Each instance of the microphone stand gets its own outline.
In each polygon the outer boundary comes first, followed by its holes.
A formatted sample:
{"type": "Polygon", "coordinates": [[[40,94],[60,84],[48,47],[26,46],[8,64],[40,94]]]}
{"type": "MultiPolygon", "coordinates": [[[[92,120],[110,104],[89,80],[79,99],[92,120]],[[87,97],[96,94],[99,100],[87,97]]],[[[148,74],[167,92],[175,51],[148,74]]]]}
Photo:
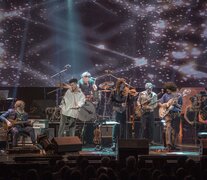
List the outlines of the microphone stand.
{"type": "Polygon", "coordinates": [[[62,73],[68,70],[68,68],[64,68],[64,69],[57,73],[51,76],[51,78],[55,78],[57,75],[59,79],[59,82],[60,88],[57,88],[54,90],[47,93],[50,94],[54,92],[56,92],[56,105],[58,108],[59,102],[59,100],[62,95],[62,87],[61,89],[62,83],[62,73]]]}

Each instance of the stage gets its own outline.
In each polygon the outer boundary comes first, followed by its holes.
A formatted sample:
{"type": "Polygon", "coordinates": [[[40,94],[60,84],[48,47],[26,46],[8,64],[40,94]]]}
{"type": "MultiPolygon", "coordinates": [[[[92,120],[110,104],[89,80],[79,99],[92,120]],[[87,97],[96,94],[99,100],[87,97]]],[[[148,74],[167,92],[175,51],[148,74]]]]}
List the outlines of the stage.
{"type": "MultiPolygon", "coordinates": [[[[48,164],[49,159],[61,159],[65,161],[70,164],[75,164],[77,159],[81,157],[87,158],[91,163],[95,163],[99,164],[102,157],[110,157],[110,158],[115,160],[119,160],[119,155],[118,150],[114,151],[111,150],[110,147],[104,147],[103,146],[101,150],[96,150],[95,146],[90,145],[92,146],[83,146],[81,151],[75,152],[67,152],[60,154],[47,154],[43,151],[42,150],[38,152],[27,152],[23,149],[28,149],[29,147],[19,147],[19,151],[15,153],[16,152],[11,152],[9,153],[5,151],[1,150],[0,159],[0,164],[5,164],[28,163],[33,163],[48,164]],[[22,152],[21,153],[21,148],[22,148],[22,152]]],[[[170,152],[165,150],[164,146],[163,146],[159,144],[155,144],[157,145],[150,146],[149,149],[149,155],[144,154],[146,155],[137,154],[138,159],[143,158],[149,161],[150,159],[153,160],[154,158],[159,159],[173,160],[177,160],[181,157],[191,158],[192,159],[197,162],[199,162],[202,157],[204,157],[204,156],[200,154],[200,147],[197,145],[180,145],[178,146],[178,150],[174,151],[170,151],[170,152]]],[[[130,152],[127,154],[130,155],[130,152]]]]}

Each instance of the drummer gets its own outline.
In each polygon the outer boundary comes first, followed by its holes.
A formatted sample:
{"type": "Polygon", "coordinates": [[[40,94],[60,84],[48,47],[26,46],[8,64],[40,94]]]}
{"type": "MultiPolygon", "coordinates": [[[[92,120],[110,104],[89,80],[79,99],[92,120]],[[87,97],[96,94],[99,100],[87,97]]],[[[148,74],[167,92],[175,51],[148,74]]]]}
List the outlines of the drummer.
{"type": "Polygon", "coordinates": [[[93,94],[96,90],[97,92],[97,87],[95,83],[95,79],[91,77],[91,74],[90,73],[86,71],[87,72],[82,73],[81,78],[78,82],[78,84],[84,95],[85,95],[86,99],[87,100],[91,101],[93,98],[93,94]]]}

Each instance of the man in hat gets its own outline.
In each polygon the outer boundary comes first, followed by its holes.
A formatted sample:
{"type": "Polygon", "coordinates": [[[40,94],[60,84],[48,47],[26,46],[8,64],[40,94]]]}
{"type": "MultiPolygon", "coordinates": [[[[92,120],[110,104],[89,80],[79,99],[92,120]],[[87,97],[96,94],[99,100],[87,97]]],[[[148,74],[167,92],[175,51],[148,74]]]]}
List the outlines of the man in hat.
{"type": "Polygon", "coordinates": [[[165,90],[166,88],[166,92],[162,97],[159,102],[160,110],[163,110],[158,113],[160,113],[160,117],[165,119],[166,127],[165,135],[167,148],[166,146],[166,148],[168,151],[177,149],[176,148],[176,146],[179,130],[180,118],[180,114],[182,106],[182,97],[177,91],[177,87],[175,83],[173,82],[166,82],[164,85],[165,90]]]}
{"type": "Polygon", "coordinates": [[[88,72],[84,72],[83,74],[82,72],[81,78],[78,82],[78,86],[79,86],[83,93],[86,97],[86,100],[91,100],[93,97],[94,99],[93,95],[96,90],[97,92],[97,87],[95,83],[95,79],[90,76],[92,75],[88,72]]]}
{"type": "Polygon", "coordinates": [[[60,109],[61,107],[61,116],[59,129],[58,134],[59,137],[64,136],[64,133],[66,125],[68,125],[68,136],[74,136],[75,134],[76,124],[76,120],[78,117],[79,112],[79,108],[83,106],[85,103],[85,97],[81,90],[80,89],[77,84],[79,80],[75,79],[71,79],[69,82],[68,89],[65,94],[61,102],[60,109]]]}
{"type": "Polygon", "coordinates": [[[140,92],[137,101],[137,103],[140,114],[141,122],[141,134],[140,132],[141,138],[145,138],[149,139],[149,141],[152,145],[153,141],[154,117],[154,109],[156,108],[157,104],[157,95],[156,93],[152,91],[154,86],[152,83],[149,82],[145,84],[145,91],[140,92]]]}

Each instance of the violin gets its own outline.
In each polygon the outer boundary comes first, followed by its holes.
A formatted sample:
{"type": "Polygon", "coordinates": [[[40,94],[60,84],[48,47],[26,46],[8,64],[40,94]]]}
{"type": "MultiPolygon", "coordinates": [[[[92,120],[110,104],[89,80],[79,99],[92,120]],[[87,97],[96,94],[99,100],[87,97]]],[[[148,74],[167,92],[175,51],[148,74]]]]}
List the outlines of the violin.
{"type": "Polygon", "coordinates": [[[138,93],[135,88],[131,88],[130,90],[130,87],[126,86],[125,87],[122,93],[123,96],[131,95],[132,96],[137,96],[138,93]]]}
{"type": "Polygon", "coordinates": [[[94,131],[94,136],[93,140],[94,144],[98,145],[101,144],[101,131],[100,126],[97,126],[95,130],[94,131]]]}

